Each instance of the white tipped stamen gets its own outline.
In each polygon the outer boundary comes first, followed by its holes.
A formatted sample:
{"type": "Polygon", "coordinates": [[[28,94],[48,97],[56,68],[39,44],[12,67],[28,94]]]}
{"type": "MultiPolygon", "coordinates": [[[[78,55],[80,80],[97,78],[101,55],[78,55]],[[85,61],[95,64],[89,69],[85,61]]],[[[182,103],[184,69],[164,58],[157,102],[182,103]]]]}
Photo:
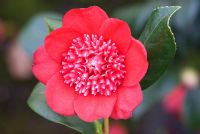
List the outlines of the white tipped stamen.
{"type": "Polygon", "coordinates": [[[75,86],[75,91],[84,96],[91,94],[95,96],[100,95],[109,96],[117,90],[117,86],[121,85],[124,78],[125,72],[126,74],[124,60],[125,62],[125,55],[119,55],[116,45],[112,40],[104,40],[103,35],[99,36],[95,34],[90,35],[88,34],[84,34],[83,37],[79,37],[75,38],[69,48],[68,52],[64,52],[62,55],[63,57],[61,62],[62,66],[60,73],[64,79],[64,83],[70,86],[70,87],[75,86]]]}

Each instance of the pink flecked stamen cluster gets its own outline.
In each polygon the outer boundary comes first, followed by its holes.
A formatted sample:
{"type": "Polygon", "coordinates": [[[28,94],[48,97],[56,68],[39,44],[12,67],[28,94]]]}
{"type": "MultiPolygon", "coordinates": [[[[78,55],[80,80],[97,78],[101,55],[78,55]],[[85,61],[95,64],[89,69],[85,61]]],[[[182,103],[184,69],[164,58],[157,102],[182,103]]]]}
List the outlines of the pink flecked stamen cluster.
{"type": "Polygon", "coordinates": [[[69,48],[68,52],[63,53],[62,64],[62,68],[60,72],[64,79],[64,83],[71,86],[75,86],[75,91],[86,96],[89,94],[95,95],[100,94],[98,95],[110,96],[113,91],[114,93],[117,89],[117,86],[121,85],[124,78],[125,72],[126,74],[125,67],[125,56],[119,54],[118,50],[115,43],[110,40],[105,40],[103,36],[99,36],[95,34],[90,35],[85,33],[82,37],[78,37],[74,39],[70,47],[69,48]]]}

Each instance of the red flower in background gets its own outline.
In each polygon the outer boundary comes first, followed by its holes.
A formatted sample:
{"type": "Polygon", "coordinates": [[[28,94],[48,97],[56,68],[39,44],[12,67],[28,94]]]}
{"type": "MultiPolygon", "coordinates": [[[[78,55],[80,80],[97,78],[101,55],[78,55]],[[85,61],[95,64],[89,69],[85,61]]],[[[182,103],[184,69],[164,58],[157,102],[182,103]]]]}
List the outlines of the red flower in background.
{"type": "Polygon", "coordinates": [[[127,23],[121,20],[113,18],[109,18],[103,10],[93,5],[92,7],[86,8],[73,9],[69,11],[64,15],[62,27],[51,32],[46,38],[43,46],[40,47],[34,54],[34,64],[32,70],[34,74],[40,81],[46,85],[46,90],[45,95],[48,106],[55,112],[65,116],[69,116],[78,115],[82,120],[90,122],[97,119],[111,117],[115,119],[124,119],[128,118],[132,115],[132,111],[142,102],[142,91],[139,83],[145,74],[148,66],[146,50],[140,42],[131,36],[131,32],[127,23]]]}
{"type": "Polygon", "coordinates": [[[188,91],[186,87],[182,84],[181,84],[177,86],[164,97],[164,102],[163,100],[164,107],[166,111],[172,114],[178,118],[180,118],[180,117],[182,114],[183,109],[184,105],[184,102],[188,91]]]}
{"type": "Polygon", "coordinates": [[[126,129],[123,125],[118,122],[111,122],[110,125],[109,130],[109,134],[128,134],[126,129]]]}
{"type": "Polygon", "coordinates": [[[180,119],[183,114],[185,102],[187,95],[188,94],[190,90],[195,90],[198,86],[199,81],[198,77],[198,73],[194,68],[188,67],[184,67],[186,68],[183,68],[180,74],[180,84],[179,84],[164,97],[163,103],[165,110],[169,113],[173,115],[177,118],[180,119]]]}

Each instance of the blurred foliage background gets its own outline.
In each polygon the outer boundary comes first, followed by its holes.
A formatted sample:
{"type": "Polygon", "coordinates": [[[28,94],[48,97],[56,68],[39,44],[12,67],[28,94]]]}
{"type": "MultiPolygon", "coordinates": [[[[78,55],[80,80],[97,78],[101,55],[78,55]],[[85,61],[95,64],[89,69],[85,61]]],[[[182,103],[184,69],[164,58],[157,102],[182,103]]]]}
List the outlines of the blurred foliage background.
{"type": "Polygon", "coordinates": [[[32,57],[32,53],[37,47],[43,43],[43,39],[48,33],[45,23],[45,18],[61,18],[66,11],[72,8],[81,7],[85,7],[93,5],[97,5],[101,7],[112,17],[116,17],[124,20],[128,22],[131,28],[133,36],[138,38],[142,31],[149,15],[154,8],[158,6],[166,6],[179,5],[183,8],[171,19],[170,24],[176,38],[177,46],[177,52],[175,58],[164,75],[153,85],[144,91],[144,100],[142,104],[133,114],[133,119],[120,121],[129,134],[200,134],[200,88],[199,84],[200,72],[200,0],[56,0],[1,0],[0,3],[0,134],[41,134],[45,133],[50,134],[78,133],[68,128],[64,127],[60,125],[52,123],[42,118],[30,110],[26,103],[26,101],[30,94],[33,87],[37,82],[31,73],[32,57]]]}

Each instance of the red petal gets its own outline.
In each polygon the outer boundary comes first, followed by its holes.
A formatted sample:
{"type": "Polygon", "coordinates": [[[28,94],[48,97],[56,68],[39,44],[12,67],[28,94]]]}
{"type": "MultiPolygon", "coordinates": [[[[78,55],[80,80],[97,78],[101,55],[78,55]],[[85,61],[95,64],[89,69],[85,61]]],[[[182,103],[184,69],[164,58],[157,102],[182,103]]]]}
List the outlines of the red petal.
{"type": "Polygon", "coordinates": [[[62,54],[62,53],[67,51],[69,47],[70,45],[71,47],[72,40],[77,37],[81,35],[79,34],[78,33],[65,28],[59,28],[55,30],[50,33],[45,39],[45,48],[47,52],[55,61],[60,62],[61,62],[62,54]]]}
{"type": "Polygon", "coordinates": [[[45,94],[47,103],[48,105],[52,110],[53,111],[62,115],[70,116],[75,114],[74,112],[74,108],[73,104],[75,96],[75,93],[74,88],[69,87],[68,85],[64,84],[64,80],[63,79],[61,75],[60,77],[60,73],[56,73],[47,83],[46,90],[45,94]]]}
{"type": "Polygon", "coordinates": [[[108,19],[108,17],[106,13],[100,8],[96,6],[90,6],[92,7],[84,8],[72,9],[67,12],[64,16],[63,22],[63,26],[80,32],[80,33],[85,34],[96,33],[99,28],[102,24],[104,20],[108,19]]]}
{"type": "Polygon", "coordinates": [[[129,27],[127,23],[121,20],[113,18],[112,18],[105,20],[99,31],[99,34],[102,35],[103,35],[103,37],[107,40],[111,39],[114,43],[115,42],[118,49],[120,53],[125,54],[127,51],[129,47],[131,39],[131,32],[129,27]]]}
{"type": "Polygon", "coordinates": [[[42,46],[38,48],[34,53],[33,58],[34,62],[33,64],[32,71],[36,78],[40,80],[41,82],[45,84],[51,77],[55,72],[59,71],[59,65],[49,57],[44,48],[44,46],[42,46]]]}
{"type": "Polygon", "coordinates": [[[143,98],[141,88],[139,84],[136,85],[131,87],[120,87],[118,90],[118,95],[116,103],[114,107],[114,109],[111,115],[111,118],[116,119],[125,119],[129,118],[132,114],[133,110],[141,103],[143,98]]]}
{"type": "Polygon", "coordinates": [[[104,118],[108,118],[110,115],[113,109],[116,99],[116,95],[114,94],[110,96],[100,96],[87,95],[89,96],[78,95],[78,98],[75,100],[74,105],[75,110],[78,116],[83,120],[87,122],[91,122],[98,119],[104,118]]]}
{"type": "Polygon", "coordinates": [[[143,78],[147,71],[148,66],[147,55],[146,51],[142,43],[141,43],[137,40],[136,39],[132,39],[132,42],[130,47],[127,53],[125,61],[126,71],[125,77],[123,82],[123,86],[132,86],[138,83],[143,78]]]}

